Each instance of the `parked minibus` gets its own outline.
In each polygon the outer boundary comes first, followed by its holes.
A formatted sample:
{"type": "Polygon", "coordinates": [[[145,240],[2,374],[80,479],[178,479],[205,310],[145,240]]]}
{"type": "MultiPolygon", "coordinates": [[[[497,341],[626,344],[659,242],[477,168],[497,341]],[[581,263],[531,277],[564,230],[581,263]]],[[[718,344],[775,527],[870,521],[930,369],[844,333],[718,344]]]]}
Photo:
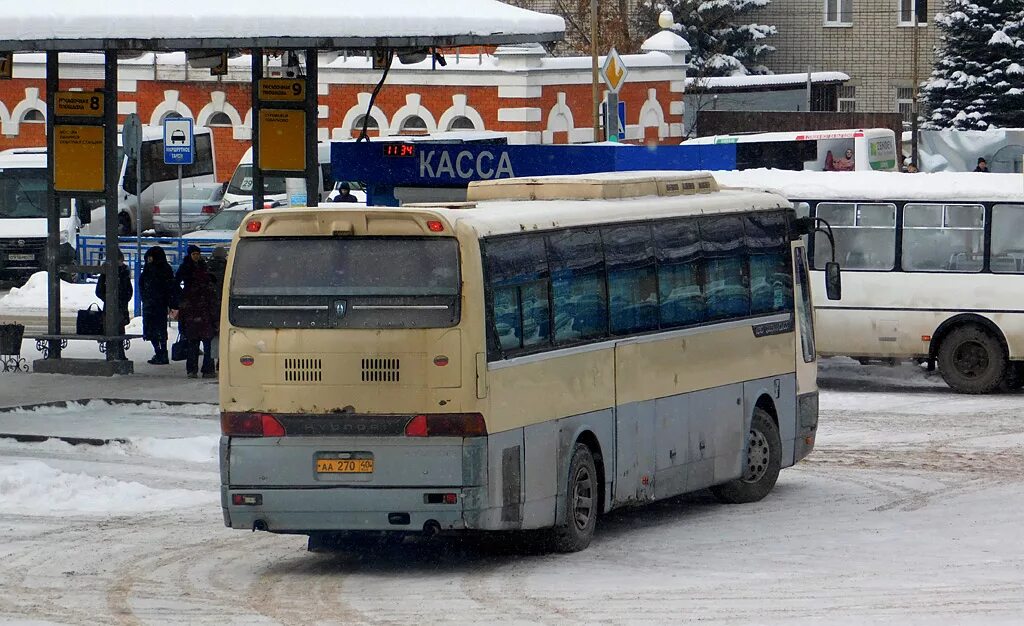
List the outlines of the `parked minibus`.
{"type": "Polygon", "coordinates": [[[890,128],[773,132],[706,136],[687,140],[683,145],[718,144],[736,144],[737,170],[764,168],[788,170],[839,171],[897,171],[897,156],[895,134],[890,128]]]}

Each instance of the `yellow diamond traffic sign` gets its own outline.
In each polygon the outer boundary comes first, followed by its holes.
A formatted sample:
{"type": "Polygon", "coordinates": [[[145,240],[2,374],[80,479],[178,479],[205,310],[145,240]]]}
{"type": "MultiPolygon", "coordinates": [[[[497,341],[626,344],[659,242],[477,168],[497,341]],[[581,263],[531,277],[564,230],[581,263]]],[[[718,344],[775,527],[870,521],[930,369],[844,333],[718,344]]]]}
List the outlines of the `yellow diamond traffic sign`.
{"type": "Polygon", "coordinates": [[[606,57],[601,74],[604,81],[613,93],[618,93],[625,81],[628,70],[615,48],[613,46],[606,57]]]}

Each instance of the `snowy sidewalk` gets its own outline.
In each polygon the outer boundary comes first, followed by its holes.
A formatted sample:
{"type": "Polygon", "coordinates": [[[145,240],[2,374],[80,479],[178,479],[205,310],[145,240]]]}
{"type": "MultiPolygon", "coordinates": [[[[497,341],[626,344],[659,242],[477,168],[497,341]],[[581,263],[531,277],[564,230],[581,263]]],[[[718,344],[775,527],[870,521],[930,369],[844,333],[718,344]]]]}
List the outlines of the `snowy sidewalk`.
{"type": "Polygon", "coordinates": [[[135,403],[110,402],[102,400],[92,400],[82,403],[70,402],[0,412],[0,439],[34,440],[42,437],[55,438],[74,443],[87,442],[97,444],[105,442],[134,440],[143,438],[162,439],[174,439],[219,436],[218,410],[213,404],[185,404],[171,405],[159,402],[135,403]]]}

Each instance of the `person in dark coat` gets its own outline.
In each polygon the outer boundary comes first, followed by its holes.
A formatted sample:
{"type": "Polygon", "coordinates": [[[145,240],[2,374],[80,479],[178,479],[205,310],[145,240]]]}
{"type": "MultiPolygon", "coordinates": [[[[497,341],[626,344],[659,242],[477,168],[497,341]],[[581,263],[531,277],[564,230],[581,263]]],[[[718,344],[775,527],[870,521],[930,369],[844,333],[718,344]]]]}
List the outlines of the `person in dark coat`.
{"type": "MultiPolygon", "coordinates": [[[[131,280],[131,273],[125,262],[123,254],[117,250],[119,288],[118,293],[118,307],[120,314],[118,320],[118,334],[123,336],[130,319],[129,308],[133,295],[133,288],[131,280]]],[[[98,298],[106,304],[106,274],[102,273],[99,278],[95,293],[98,298]]],[[[117,342],[114,352],[114,356],[119,359],[126,359],[122,342],[117,342]]]]}
{"type": "Polygon", "coordinates": [[[180,291],[172,269],[166,259],[165,251],[160,246],[153,246],[145,253],[145,263],[141,275],[141,288],[143,331],[143,339],[152,342],[155,354],[148,362],[152,364],[168,364],[167,335],[168,311],[178,309],[180,291]]]}
{"type": "Polygon", "coordinates": [[[213,279],[208,270],[205,261],[201,259],[192,267],[191,276],[183,293],[179,314],[179,321],[186,339],[187,350],[186,363],[186,370],[188,378],[196,378],[199,370],[198,363],[201,343],[203,353],[202,372],[203,378],[212,378],[216,377],[212,353],[212,339],[216,333],[218,321],[216,307],[216,298],[213,279]]]}
{"type": "Polygon", "coordinates": [[[180,265],[174,276],[177,283],[181,285],[183,291],[188,289],[189,284],[192,278],[195,267],[202,258],[201,251],[199,247],[195,245],[189,245],[187,248],[187,255],[180,265]]]}

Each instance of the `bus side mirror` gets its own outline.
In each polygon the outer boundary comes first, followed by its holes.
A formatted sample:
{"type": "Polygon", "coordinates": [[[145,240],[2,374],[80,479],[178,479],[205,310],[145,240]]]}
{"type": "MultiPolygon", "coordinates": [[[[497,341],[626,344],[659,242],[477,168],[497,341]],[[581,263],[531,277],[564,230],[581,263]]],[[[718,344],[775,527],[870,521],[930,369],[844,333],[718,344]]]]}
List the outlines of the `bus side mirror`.
{"type": "Polygon", "coordinates": [[[79,221],[81,225],[86,225],[91,223],[91,212],[94,204],[90,201],[85,199],[76,198],[74,201],[76,204],[76,209],[79,221]]]}
{"type": "Polygon", "coordinates": [[[803,218],[798,218],[793,221],[793,227],[796,234],[800,236],[809,235],[815,231],[816,227],[814,219],[809,217],[801,217],[803,218]]]}
{"type": "Polygon", "coordinates": [[[842,296],[841,277],[840,265],[836,262],[827,262],[825,265],[825,283],[827,300],[841,300],[842,296]]]}

